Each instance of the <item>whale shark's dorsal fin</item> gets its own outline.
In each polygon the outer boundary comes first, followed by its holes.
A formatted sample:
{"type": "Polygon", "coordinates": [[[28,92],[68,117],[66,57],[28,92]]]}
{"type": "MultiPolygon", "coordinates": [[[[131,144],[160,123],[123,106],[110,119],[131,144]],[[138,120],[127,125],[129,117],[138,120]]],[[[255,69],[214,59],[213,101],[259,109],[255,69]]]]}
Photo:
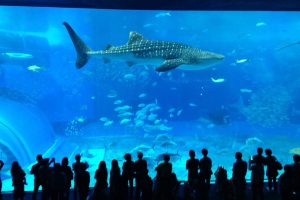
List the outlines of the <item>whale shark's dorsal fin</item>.
{"type": "Polygon", "coordinates": [[[144,40],[144,39],[143,35],[140,34],[136,32],[131,31],[129,34],[128,45],[136,43],[142,41],[140,40],[144,40]]]}

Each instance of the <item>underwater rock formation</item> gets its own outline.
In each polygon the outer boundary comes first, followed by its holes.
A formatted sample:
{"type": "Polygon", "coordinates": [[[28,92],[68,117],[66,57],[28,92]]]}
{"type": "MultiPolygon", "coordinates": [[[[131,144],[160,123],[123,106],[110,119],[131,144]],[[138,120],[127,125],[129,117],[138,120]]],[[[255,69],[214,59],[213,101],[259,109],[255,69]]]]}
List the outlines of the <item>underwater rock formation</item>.
{"type": "Polygon", "coordinates": [[[292,98],[286,88],[281,86],[274,86],[270,87],[264,88],[255,93],[253,93],[249,101],[249,105],[241,108],[242,114],[246,117],[248,121],[252,123],[259,124],[264,127],[276,127],[281,126],[289,122],[289,111],[293,102],[292,103],[292,98]]]}

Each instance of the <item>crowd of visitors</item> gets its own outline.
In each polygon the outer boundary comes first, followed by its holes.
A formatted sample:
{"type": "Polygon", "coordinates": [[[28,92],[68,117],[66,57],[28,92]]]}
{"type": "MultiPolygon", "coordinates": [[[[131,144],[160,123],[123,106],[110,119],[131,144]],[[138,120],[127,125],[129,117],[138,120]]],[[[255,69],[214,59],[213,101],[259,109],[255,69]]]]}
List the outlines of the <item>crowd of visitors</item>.
{"type": "MultiPolygon", "coordinates": [[[[34,177],[34,185],[32,197],[33,200],[37,199],[37,193],[40,187],[42,191],[42,200],[65,200],[69,199],[72,180],[74,180],[74,200],[84,200],[88,199],[95,200],[109,199],[118,200],[128,199],[147,200],[155,199],[160,200],[169,200],[176,199],[176,197],[180,183],[177,179],[176,175],[172,170],[172,165],[170,162],[170,154],[163,154],[163,162],[159,164],[155,169],[157,173],[153,180],[148,174],[147,163],[143,158],[143,152],[137,152],[138,159],[134,162],[130,154],[127,153],[123,156],[125,160],[122,166],[122,173],[117,160],[112,160],[108,185],[108,171],[105,161],[100,162],[94,176],[96,183],[91,193],[90,190],[90,174],[87,170],[89,166],[86,162],[82,162],[79,154],[75,156],[75,161],[70,167],[67,157],[63,158],[60,164],[53,159],[43,158],[41,154],[36,157],[37,163],[33,165],[30,172],[34,177]],[[136,188],[134,191],[134,179],[136,188]]],[[[277,183],[278,170],[283,170],[282,164],[272,154],[271,149],[266,149],[264,157],[262,148],[257,148],[257,154],[249,159],[248,163],[242,159],[242,152],[236,152],[235,156],[236,160],[232,168],[232,179],[228,178],[226,169],[220,166],[214,174],[212,170],[212,161],[208,156],[208,149],[202,149],[202,158],[197,160],[195,151],[191,150],[189,152],[190,159],[186,160],[186,168],[188,172],[187,180],[184,185],[184,195],[185,199],[209,199],[210,190],[211,176],[215,175],[215,188],[218,198],[224,200],[244,200],[246,197],[246,175],[248,168],[251,172],[251,178],[252,200],[260,200],[264,199],[264,182],[266,174],[269,186],[265,189],[269,192],[277,192],[278,188],[277,183]]],[[[287,200],[300,199],[300,155],[293,155],[294,163],[285,165],[283,174],[278,178],[282,200],[287,200]]],[[[14,199],[24,199],[24,186],[26,183],[26,174],[17,161],[13,161],[11,168],[12,184],[14,188],[13,193],[14,199]]],[[[4,164],[0,159],[0,173],[4,164]]],[[[2,200],[1,191],[1,175],[0,178],[0,200],[2,200]]]]}

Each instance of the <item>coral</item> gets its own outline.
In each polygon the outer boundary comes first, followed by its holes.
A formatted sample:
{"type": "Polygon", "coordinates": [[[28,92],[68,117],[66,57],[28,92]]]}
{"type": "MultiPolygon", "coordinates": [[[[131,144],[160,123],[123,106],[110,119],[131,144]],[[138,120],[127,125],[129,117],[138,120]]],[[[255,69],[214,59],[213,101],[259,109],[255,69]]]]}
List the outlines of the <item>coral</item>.
{"type": "Polygon", "coordinates": [[[242,114],[246,117],[249,122],[259,124],[264,127],[278,127],[288,123],[289,121],[289,111],[293,102],[292,98],[286,88],[281,86],[275,86],[264,88],[255,93],[253,93],[249,101],[249,105],[241,108],[242,114]]]}

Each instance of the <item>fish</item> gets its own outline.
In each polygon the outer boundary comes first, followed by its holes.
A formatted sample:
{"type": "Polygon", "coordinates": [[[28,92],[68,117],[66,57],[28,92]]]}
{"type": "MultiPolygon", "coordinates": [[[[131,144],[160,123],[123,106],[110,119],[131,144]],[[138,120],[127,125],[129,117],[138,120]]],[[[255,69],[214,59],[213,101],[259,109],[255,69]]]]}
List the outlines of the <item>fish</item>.
{"type": "Polygon", "coordinates": [[[240,91],[242,93],[251,93],[253,91],[251,89],[243,88],[241,88],[240,91]]]}
{"type": "Polygon", "coordinates": [[[152,113],[146,118],[150,121],[154,121],[156,119],[157,115],[158,114],[154,114],[152,113]]]}
{"type": "Polygon", "coordinates": [[[30,59],[34,58],[33,55],[26,53],[12,52],[9,52],[5,53],[1,53],[1,55],[4,55],[8,57],[8,58],[15,59],[30,59]]]}
{"type": "Polygon", "coordinates": [[[119,114],[118,113],[118,117],[123,118],[129,117],[133,115],[133,113],[129,112],[123,112],[119,114]]]}
{"type": "Polygon", "coordinates": [[[300,44],[300,41],[292,43],[286,45],[279,48],[277,48],[277,50],[281,50],[292,46],[300,44]]]}
{"type": "Polygon", "coordinates": [[[144,125],[144,121],[140,120],[136,120],[135,122],[135,126],[138,127],[140,127],[144,125]]]}
{"type": "Polygon", "coordinates": [[[131,119],[125,118],[126,119],[122,119],[120,122],[121,126],[122,125],[129,123],[131,120],[131,119]]]}
{"type": "Polygon", "coordinates": [[[211,77],[212,82],[217,83],[221,83],[225,81],[225,80],[226,79],[222,78],[215,79],[211,77]]]}
{"type": "Polygon", "coordinates": [[[160,146],[164,148],[169,148],[177,146],[177,143],[173,141],[166,141],[160,144],[160,146]]]}
{"type": "Polygon", "coordinates": [[[143,98],[147,96],[147,94],[146,93],[142,93],[137,97],[142,98],[143,98]]]}
{"type": "Polygon", "coordinates": [[[177,111],[177,116],[180,116],[183,111],[183,109],[181,109],[177,111]]]}
{"type": "Polygon", "coordinates": [[[145,39],[143,35],[132,31],[130,32],[128,41],[125,45],[117,46],[108,45],[106,49],[102,50],[94,51],[85,44],[84,42],[67,22],[62,23],[69,34],[77,53],[76,67],[79,69],[86,65],[90,57],[95,56],[102,57],[106,63],[111,61],[109,60],[124,60],[129,66],[133,66],[135,64],[159,65],[154,69],[158,72],[164,72],[178,68],[184,70],[200,70],[212,67],[224,59],[224,55],[199,49],[182,43],[165,41],[156,41],[145,39]]]}
{"type": "Polygon", "coordinates": [[[159,12],[161,13],[157,13],[155,16],[156,18],[165,17],[170,17],[171,15],[171,13],[169,12],[159,12]]]}
{"type": "Polygon", "coordinates": [[[27,70],[35,72],[39,72],[44,68],[36,65],[32,65],[30,66],[29,67],[28,65],[27,70]]]}
{"type": "Polygon", "coordinates": [[[102,125],[107,126],[109,126],[113,124],[113,121],[107,121],[102,125]]]}
{"type": "Polygon", "coordinates": [[[77,121],[81,123],[85,122],[86,120],[86,118],[82,116],[81,116],[77,118],[77,121]]]}
{"type": "Polygon", "coordinates": [[[256,27],[266,26],[267,24],[264,22],[258,22],[257,24],[256,22],[256,27]]]}
{"type": "Polygon", "coordinates": [[[106,117],[101,117],[99,120],[104,122],[108,121],[108,118],[106,117]]]}
{"type": "Polygon", "coordinates": [[[154,145],[152,146],[142,144],[142,145],[137,146],[130,151],[131,153],[136,152],[144,152],[152,149],[153,150],[154,149],[154,145]]]}
{"type": "Polygon", "coordinates": [[[197,107],[198,105],[194,103],[189,103],[189,106],[192,107],[197,107]]]}
{"type": "Polygon", "coordinates": [[[133,74],[125,74],[124,77],[126,79],[135,79],[137,77],[133,74]]]}
{"type": "Polygon", "coordinates": [[[114,91],[110,91],[109,95],[108,93],[107,96],[109,98],[113,98],[117,97],[117,93],[114,91]]]}
{"type": "Polygon", "coordinates": [[[238,64],[244,63],[250,61],[247,59],[237,59],[236,62],[238,64]]]}
{"type": "Polygon", "coordinates": [[[124,101],[122,100],[115,100],[114,103],[116,105],[118,105],[122,103],[124,101]]]}
{"type": "Polygon", "coordinates": [[[247,146],[248,145],[259,145],[263,144],[263,141],[260,139],[256,137],[249,137],[251,138],[247,138],[245,142],[247,146]]]}
{"type": "Polygon", "coordinates": [[[181,157],[178,152],[176,153],[168,153],[158,154],[156,157],[155,161],[158,162],[163,161],[164,159],[164,155],[169,155],[171,160],[174,162],[175,161],[179,159],[181,159],[181,157]]]}
{"type": "Polygon", "coordinates": [[[117,112],[125,112],[133,107],[126,105],[123,106],[120,106],[115,108],[114,110],[117,112]]]}
{"type": "Polygon", "coordinates": [[[137,105],[139,106],[137,107],[141,108],[145,106],[145,104],[143,103],[141,103],[137,105]]]}

